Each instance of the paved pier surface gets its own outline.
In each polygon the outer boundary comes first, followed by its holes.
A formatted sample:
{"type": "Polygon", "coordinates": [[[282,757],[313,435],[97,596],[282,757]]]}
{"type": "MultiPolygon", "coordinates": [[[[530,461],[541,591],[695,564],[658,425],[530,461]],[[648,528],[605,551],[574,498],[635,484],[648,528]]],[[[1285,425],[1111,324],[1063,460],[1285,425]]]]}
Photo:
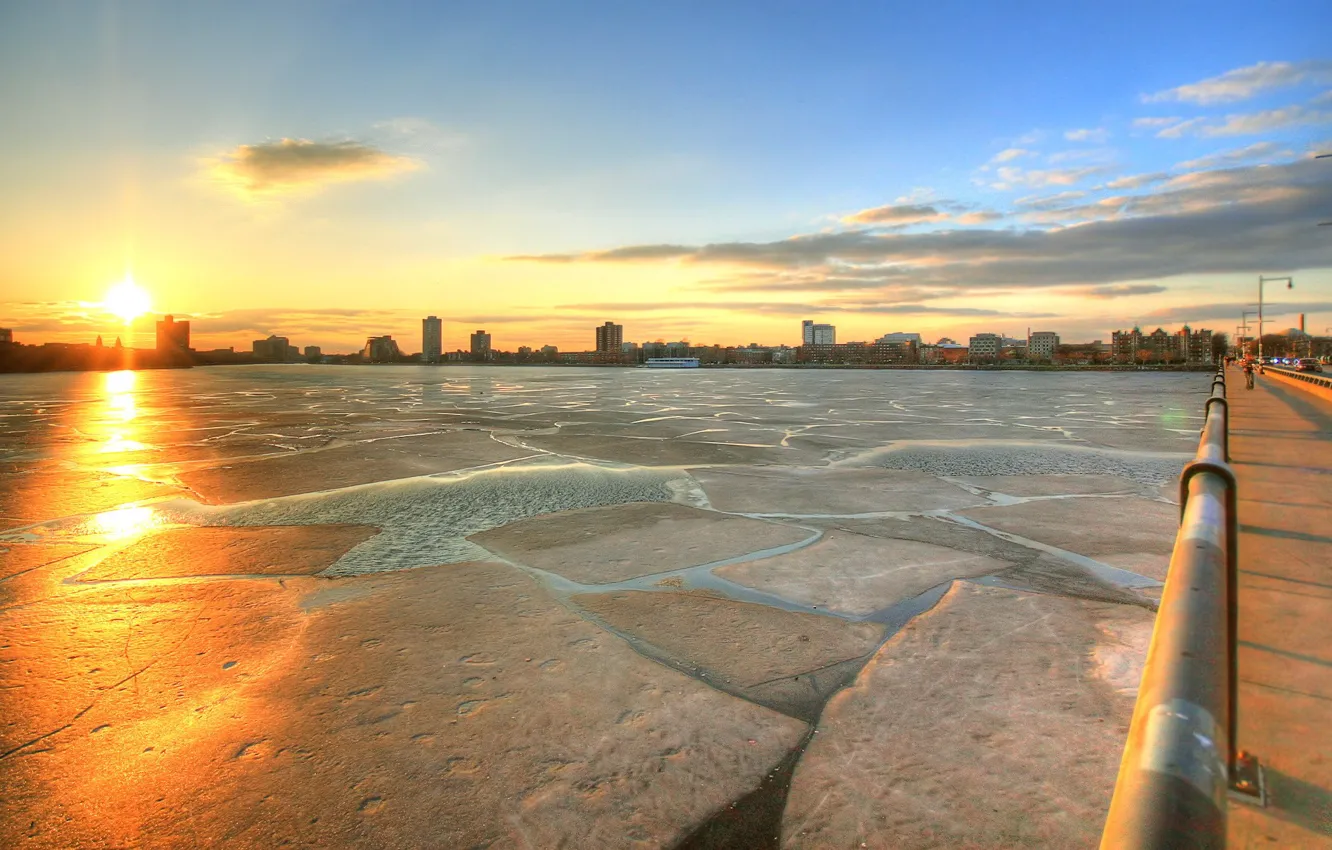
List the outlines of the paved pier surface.
{"type": "Polygon", "coordinates": [[[1246,391],[1238,369],[1228,374],[1232,461],[1239,480],[1240,562],[1240,665],[1239,746],[1256,754],[1265,766],[1270,802],[1265,810],[1234,802],[1230,808],[1230,844],[1234,847],[1332,847],[1332,401],[1292,383],[1260,377],[1254,390],[1246,391]]]}

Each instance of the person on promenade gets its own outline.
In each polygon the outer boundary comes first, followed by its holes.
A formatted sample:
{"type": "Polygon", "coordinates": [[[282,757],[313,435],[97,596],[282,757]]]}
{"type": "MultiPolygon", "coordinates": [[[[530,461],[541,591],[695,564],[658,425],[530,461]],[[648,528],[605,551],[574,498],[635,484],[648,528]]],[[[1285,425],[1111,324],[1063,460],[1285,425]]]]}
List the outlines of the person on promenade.
{"type": "Polygon", "coordinates": [[[1246,389],[1253,389],[1254,385],[1254,369],[1252,361],[1246,360],[1243,367],[1246,385],[1246,389]]]}

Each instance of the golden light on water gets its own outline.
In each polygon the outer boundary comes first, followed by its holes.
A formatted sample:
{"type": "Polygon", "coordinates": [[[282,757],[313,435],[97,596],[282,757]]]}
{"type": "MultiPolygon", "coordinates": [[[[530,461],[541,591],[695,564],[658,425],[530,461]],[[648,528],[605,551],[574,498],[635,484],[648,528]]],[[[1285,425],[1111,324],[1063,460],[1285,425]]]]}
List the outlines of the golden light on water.
{"type": "Polygon", "coordinates": [[[109,540],[116,540],[139,535],[159,524],[159,520],[154,510],[147,507],[124,507],[118,509],[98,514],[92,519],[88,530],[109,540]]]}
{"type": "Polygon", "coordinates": [[[117,419],[122,422],[128,422],[134,419],[137,414],[134,391],[137,381],[137,376],[135,372],[127,370],[107,373],[105,377],[105,388],[108,398],[109,415],[113,419],[117,419]]]}
{"type": "Polygon", "coordinates": [[[103,308],[108,312],[121,318],[124,323],[128,324],[134,319],[148,312],[151,308],[151,299],[146,290],[136,284],[128,274],[124,280],[109,290],[103,303],[103,308]]]}

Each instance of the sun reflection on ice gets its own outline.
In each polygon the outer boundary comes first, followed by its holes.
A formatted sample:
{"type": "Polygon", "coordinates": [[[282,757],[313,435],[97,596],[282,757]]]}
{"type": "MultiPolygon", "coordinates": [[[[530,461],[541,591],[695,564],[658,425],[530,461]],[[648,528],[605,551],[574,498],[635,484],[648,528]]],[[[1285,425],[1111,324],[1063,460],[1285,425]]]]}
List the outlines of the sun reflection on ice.
{"type": "Polygon", "coordinates": [[[142,534],[163,523],[163,519],[150,507],[124,507],[95,515],[85,527],[89,533],[103,537],[107,540],[120,540],[142,534]]]}

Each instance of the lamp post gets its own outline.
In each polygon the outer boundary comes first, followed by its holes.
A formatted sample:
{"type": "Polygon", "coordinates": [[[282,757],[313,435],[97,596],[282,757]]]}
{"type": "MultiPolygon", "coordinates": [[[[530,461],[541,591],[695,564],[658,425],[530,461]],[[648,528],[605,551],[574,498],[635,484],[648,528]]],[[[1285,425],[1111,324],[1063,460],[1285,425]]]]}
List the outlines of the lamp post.
{"type": "Polygon", "coordinates": [[[1263,315],[1263,287],[1266,282],[1287,282],[1287,289],[1293,289],[1293,277],[1269,277],[1259,276],[1258,328],[1258,357],[1260,364],[1262,360],[1262,346],[1263,326],[1264,322],[1263,315]]]}
{"type": "Polygon", "coordinates": [[[1242,311],[1242,323],[1241,327],[1243,328],[1246,341],[1247,339],[1247,335],[1251,327],[1248,321],[1249,317],[1257,314],[1256,311],[1242,311]]]}

